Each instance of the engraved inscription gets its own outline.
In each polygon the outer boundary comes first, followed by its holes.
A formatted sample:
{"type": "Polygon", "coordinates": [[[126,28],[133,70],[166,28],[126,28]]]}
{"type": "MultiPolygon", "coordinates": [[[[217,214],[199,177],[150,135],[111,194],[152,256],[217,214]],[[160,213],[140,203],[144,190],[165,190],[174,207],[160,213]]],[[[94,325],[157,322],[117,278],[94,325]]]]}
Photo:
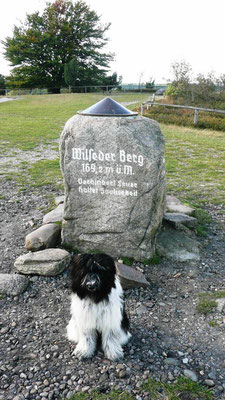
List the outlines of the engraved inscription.
{"type": "Polygon", "coordinates": [[[79,168],[79,172],[77,180],[79,193],[84,194],[91,194],[112,195],[126,197],[136,197],[138,194],[138,184],[135,180],[135,172],[136,168],[142,168],[144,164],[144,158],[142,154],[129,153],[122,149],[117,152],[119,153],[108,152],[104,152],[100,150],[96,151],[91,148],[72,148],[72,160],[78,161],[79,168]],[[125,180],[127,176],[130,180],[125,180]]]}

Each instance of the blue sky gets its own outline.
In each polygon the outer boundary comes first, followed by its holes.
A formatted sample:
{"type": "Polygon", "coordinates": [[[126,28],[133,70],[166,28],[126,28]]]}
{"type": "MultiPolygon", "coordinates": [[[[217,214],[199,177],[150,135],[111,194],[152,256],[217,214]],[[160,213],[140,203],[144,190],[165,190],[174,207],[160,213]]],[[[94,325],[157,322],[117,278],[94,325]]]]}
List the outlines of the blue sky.
{"type": "MultiPolygon", "coordinates": [[[[214,71],[217,76],[225,72],[225,57],[224,53],[225,27],[224,17],[225,13],[225,0],[187,0],[143,0],[139,1],[123,0],[86,0],[87,4],[99,14],[103,23],[111,22],[112,24],[107,36],[110,40],[106,49],[115,53],[115,61],[111,63],[111,71],[123,76],[123,83],[140,82],[146,82],[152,77],[159,83],[163,83],[171,78],[171,64],[175,61],[185,60],[191,64],[194,75],[214,71]]],[[[45,0],[21,0],[17,2],[13,0],[7,0],[1,5],[0,26],[0,34],[1,40],[12,34],[13,25],[20,25],[20,20],[24,20],[26,14],[38,10],[42,11],[45,7],[45,0]]],[[[5,61],[1,52],[0,57],[0,74],[8,74],[10,70],[9,63],[5,61]]]]}

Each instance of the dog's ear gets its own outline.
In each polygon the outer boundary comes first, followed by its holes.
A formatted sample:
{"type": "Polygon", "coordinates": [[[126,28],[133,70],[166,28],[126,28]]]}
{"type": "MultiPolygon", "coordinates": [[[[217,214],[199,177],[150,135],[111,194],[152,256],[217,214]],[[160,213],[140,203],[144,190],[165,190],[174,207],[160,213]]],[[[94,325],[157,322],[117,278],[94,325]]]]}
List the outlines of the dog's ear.
{"type": "Polygon", "coordinates": [[[89,254],[79,254],[74,256],[71,262],[72,272],[77,272],[82,269],[92,260],[92,256],[89,254]]]}
{"type": "Polygon", "coordinates": [[[79,254],[77,255],[75,255],[72,260],[72,261],[74,265],[78,265],[80,263],[81,255],[79,254]]]}
{"type": "Polygon", "coordinates": [[[80,260],[81,262],[80,258],[81,256],[79,255],[75,255],[72,259],[70,265],[71,279],[73,280],[75,279],[78,272],[80,268],[80,260]]]}
{"type": "Polygon", "coordinates": [[[100,254],[95,255],[95,260],[103,269],[110,270],[115,272],[115,263],[112,257],[104,253],[100,253],[100,254]]]}

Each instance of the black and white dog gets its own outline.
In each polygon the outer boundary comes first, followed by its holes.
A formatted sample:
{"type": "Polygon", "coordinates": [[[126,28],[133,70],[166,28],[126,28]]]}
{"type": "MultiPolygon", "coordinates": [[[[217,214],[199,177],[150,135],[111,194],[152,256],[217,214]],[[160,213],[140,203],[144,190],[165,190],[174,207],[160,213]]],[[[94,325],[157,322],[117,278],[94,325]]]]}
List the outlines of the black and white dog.
{"type": "Polygon", "coordinates": [[[123,293],[119,278],[116,274],[116,269],[115,264],[112,258],[105,254],[98,254],[94,255],[86,254],[75,256],[73,263],[71,272],[72,280],[71,311],[71,318],[67,328],[67,336],[69,340],[77,343],[74,353],[78,358],[88,358],[93,356],[97,346],[98,338],[100,335],[103,350],[105,355],[108,359],[115,360],[123,356],[122,346],[126,344],[131,336],[129,332],[129,321],[124,306],[123,293]]]}

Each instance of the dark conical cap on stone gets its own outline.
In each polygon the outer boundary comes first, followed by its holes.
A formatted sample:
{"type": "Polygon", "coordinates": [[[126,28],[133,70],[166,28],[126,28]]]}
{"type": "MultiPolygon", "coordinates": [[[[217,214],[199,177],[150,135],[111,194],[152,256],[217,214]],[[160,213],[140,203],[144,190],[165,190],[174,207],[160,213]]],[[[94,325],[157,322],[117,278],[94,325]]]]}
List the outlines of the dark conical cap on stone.
{"type": "Polygon", "coordinates": [[[137,112],[133,112],[123,106],[114,100],[108,97],[107,97],[88,108],[83,111],[78,111],[78,114],[86,116],[93,116],[112,117],[124,117],[135,116],[139,114],[137,112]]]}

